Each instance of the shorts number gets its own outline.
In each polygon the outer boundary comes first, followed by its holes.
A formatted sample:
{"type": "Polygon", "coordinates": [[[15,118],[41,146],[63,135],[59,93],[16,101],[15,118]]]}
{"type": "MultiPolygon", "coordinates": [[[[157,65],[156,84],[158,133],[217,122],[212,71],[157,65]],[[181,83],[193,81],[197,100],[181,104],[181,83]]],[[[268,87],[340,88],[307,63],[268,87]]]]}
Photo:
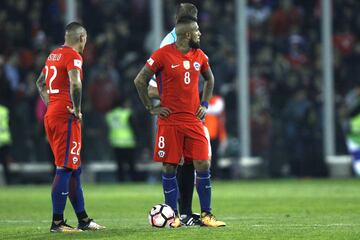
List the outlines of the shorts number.
{"type": "Polygon", "coordinates": [[[190,72],[185,72],[184,79],[185,84],[190,84],[191,79],[190,78],[190,72]]]}
{"type": "Polygon", "coordinates": [[[165,138],[162,136],[160,136],[158,142],[158,146],[161,150],[162,149],[165,147],[165,138]]]}
{"type": "Polygon", "coordinates": [[[76,155],[78,155],[79,157],[81,148],[81,143],[79,142],[73,141],[72,144],[73,142],[73,146],[71,150],[71,154],[76,155]]]}
{"type": "MultiPolygon", "coordinates": [[[[55,94],[59,93],[59,89],[53,89],[52,87],[52,83],[55,79],[57,75],[57,70],[55,66],[50,66],[50,70],[53,70],[53,73],[49,81],[49,91],[48,89],[47,93],[55,94]]],[[[49,71],[49,67],[47,66],[45,66],[45,72],[46,70],[45,77],[46,78],[47,78],[49,71]]]]}

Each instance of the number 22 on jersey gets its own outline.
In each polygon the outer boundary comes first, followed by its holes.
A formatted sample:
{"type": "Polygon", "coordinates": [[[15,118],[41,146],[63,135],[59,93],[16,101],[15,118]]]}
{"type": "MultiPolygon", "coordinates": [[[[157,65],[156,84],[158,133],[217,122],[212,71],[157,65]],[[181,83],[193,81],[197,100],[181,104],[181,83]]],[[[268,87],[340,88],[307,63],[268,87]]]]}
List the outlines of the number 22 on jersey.
{"type": "MultiPolygon", "coordinates": [[[[47,90],[47,93],[50,94],[55,94],[59,93],[59,89],[54,89],[52,88],[52,84],[55,79],[57,75],[57,70],[55,66],[50,66],[50,70],[54,70],[53,71],[49,81],[49,90],[47,90]]],[[[45,79],[47,79],[49,72],[49,67],[47,66],[45,66],[45,79]]]]}

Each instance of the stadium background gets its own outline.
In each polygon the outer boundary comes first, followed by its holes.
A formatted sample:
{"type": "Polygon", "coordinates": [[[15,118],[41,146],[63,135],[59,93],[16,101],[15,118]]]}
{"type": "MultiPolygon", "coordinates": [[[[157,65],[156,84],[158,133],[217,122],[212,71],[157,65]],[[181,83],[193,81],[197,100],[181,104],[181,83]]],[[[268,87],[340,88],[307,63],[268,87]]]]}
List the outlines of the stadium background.
{"type": "MultiPolygon", "coordinates": [[[[251,128],[251,154],[264,160],[260,177],[283,177],[328,176],[329,172],[323,156],[322,98],[321,27],[320,1],[281,0],[248,0],[248,39],[250,59],[249,68],[251,128]]],[[[88,41],[84,55],[83,105],[84,121],[84,141],[83,152],[84,168],[91,163],[105,164],[114,157],[108,142],[104,115],[115,101],[130,100],[135,114],[137,139],[137,163],[150,163],[152,150],[152,120],[140,102],[132,82],[154,47],[150,23],[150,0],[112,1],[77,1],[76,14],[88,31],[88,41]]],[[[63,30],[65,23],[66,1],[46,1],[7,0],[0,2],[0,103],[9,107],[13,143],[11,149],[15,163],[51,164],[52,160],[44,135],[42,122],[37,113],[40,99],[36,90],[35,81],[50,50],[63,43],[63,30]]],[[[216,92],[224,97],[226,104],[226,127],[228,134],[228,146],[222,157],[231,161],[224,175],[228,178],[242,177],[236,164],[239,154],[240,145],[237,133],[236,69],[235,0],[207,1],[194,1],[199,10],[199,23],[202,33],[201,42],[203,50],[209,55],[216,82],[216,92]]],[[[346,109],[345,98],[358,84],[360,47],[359,42],[360,17],[357,13],[360,8],[360,2],[353,0],[333,0],[334,85],[335,97],[336,146],[335,153],[339,155],[347,154],[342,127],[346,109]]],[[[174,22],[174,10],[178,1],[164,0],[163,4],[164,22],[164,34],[172,29],[174,22]]],[[[14,178],[16,183],[47,182],[52,176],[48,170],[47,174],[27,175],[16,171],[14,178]]],[[[140,174],[140,180],[152,180],[153,175],[140,174]]],[[[111,180],[107,175],[97,179],[111,180]]]]}

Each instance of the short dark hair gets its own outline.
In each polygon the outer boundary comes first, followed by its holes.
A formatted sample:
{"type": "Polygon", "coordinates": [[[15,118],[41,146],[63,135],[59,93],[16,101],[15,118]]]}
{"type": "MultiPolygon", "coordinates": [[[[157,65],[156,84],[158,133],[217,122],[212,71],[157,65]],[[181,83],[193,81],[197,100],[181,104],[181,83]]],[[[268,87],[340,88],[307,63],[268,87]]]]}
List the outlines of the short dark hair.
{"type": "Polygon", "coordinates": [[[70,32],[75,31],[80,28],[86,29],[85,28],[81,23],[77,22],[72,22],[68,24],[67,24],[65,28],[65,32],[70,32]]]}
{"type": "Polygon", "coordinates": [[[189,16],[184,16],[182,17],[179,19],[178,19],[176,24],[187,24],[193,22],[198,22],[191,17],[189,16]]]}
{"type": "Polygon", "coordinates": [[[181,19],[186,18],[190,19],[193,21],[197,21],[197,17],[198,11],[195,5],[191,3],[182,3],[178,5],[176,12],[176,14],[178,21],[181,19]]]}

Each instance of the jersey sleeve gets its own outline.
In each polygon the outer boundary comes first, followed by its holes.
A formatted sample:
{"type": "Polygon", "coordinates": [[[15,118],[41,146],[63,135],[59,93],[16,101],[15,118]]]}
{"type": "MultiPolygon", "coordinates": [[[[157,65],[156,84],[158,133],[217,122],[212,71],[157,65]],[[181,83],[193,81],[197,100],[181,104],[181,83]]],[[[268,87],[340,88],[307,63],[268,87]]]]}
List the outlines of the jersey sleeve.
{"type": "Polygon", "coordinates": [[[159,49],[155,51],[148,60],[147,59],[146,65],[149,69],[155,73],[160,72],[163,66],[163,64],[161,59],[162,51],[159,49]]]}
{"type": "Polygon", "coordinates": [[[201,69],[201,73],[202,73],[209,69],[210,65],[209,64],[209,60],[207,55],[202,51],[201,50],[202,60],[201,69]]]}
{"type": "Polygon", "coordinates": [[[160,45],[160,49],[161,48],[165,46],[173,43],[176,42],[177,37],[176,33],[175,28],[170,32],[168,33],[162,41],[160,45]]]}
{"type": "Polygon", "coordinates": [[[73,53],[74,54],[69,54],[68,57],[66,65],[67,72],[68,71],[75,69],[79,69],[77,70],[82,71],[82,65],[83,61],[81,56],[77,54],[73,53]]]}

